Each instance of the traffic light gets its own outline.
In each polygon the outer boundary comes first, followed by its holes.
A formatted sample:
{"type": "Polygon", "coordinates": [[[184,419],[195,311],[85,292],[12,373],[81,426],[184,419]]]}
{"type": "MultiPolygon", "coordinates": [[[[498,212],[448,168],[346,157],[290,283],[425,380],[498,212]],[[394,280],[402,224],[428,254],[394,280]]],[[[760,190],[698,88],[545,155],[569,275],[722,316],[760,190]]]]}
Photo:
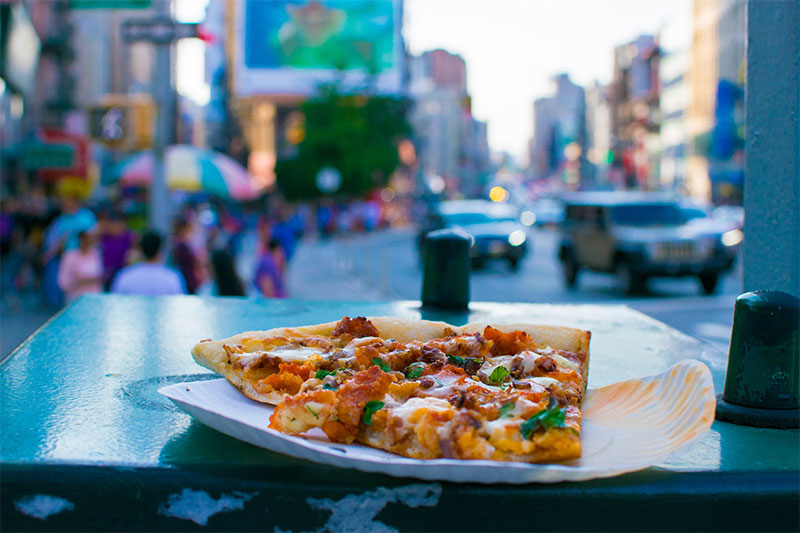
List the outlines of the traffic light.
{"type": "Polygon", "coordinates": [[[113,149],[128,150],[139,150],[149,148],[153,145],[153,134],[156,109],[152,98],[145,94],[118,94],[107,95],[97,104],[89,108],[89,135],[94,140],[100,142],[113,149]]]}

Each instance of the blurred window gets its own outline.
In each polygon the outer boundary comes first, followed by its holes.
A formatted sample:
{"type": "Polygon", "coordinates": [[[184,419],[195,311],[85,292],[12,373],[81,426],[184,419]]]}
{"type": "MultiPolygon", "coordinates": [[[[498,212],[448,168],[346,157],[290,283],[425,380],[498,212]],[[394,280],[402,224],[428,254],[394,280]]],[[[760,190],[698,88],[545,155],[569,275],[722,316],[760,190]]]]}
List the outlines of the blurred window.
{"type": "Polygon", "coordinates": [[[457,213],[455,214],[445,215],[444,219],[447,225],[463,226],[496,222],[505,221],[515,221],[514,217],[509,217],[501,216],[493,217],[485,213],[457,213]]]}
{"type": "Polygon", "coordinates": [[[611,220],[618,224],[639,226],[648,225],[674,225],[681,224],[683,221],[680,211],[676,205],[665,203],[654,203],[650,204],[634,204],[611,207],[611,220]]]}
{"type": "Polygon", "coordinates": [[[684,207],[680,209],[685,220],[692,220],[697,219],[704,218],[708,216],[707,212],[701,208],[697,207],[684,207]]]}

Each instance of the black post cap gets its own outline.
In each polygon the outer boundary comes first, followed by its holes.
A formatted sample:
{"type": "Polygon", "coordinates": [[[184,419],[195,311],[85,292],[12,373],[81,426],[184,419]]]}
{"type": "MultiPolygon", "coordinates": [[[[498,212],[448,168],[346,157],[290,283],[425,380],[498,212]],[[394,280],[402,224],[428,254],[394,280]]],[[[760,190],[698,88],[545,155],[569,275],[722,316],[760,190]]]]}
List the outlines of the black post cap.
{"type": "Polygon", "coordinates": [[[474,239],[468,234],[458,229],[444,229],[431,232],[426,235],[424,243],[424,266],[422,296],[422,307],[433,307],[446,309],[461,310],[468,308],[469,300],[470,266],[470,248],[474,239]]]}
{"type": "Polygon", "coordinates": [[[740,424],[760,427],[793,428],[800,427],[800,300],[796,297],[780,291],[756,291],[740,295],[735,302],[733,325],[724,390],[718,399],[717,412],[718,419],[740,424]]]}

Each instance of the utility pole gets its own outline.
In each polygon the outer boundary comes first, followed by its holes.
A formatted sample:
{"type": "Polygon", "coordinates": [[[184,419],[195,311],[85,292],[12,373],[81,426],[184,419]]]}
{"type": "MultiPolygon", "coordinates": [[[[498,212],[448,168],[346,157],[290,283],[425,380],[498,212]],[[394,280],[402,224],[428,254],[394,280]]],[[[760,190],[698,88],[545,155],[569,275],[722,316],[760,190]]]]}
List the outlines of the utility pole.
{"type": "MultiPolygon", "coordinates": [[[[174,93],[172,85],[171,50],[172,40],[164,42],[155,42],[155,59],[151,79],[157,110],[153,153],[154,157],[153,176],[149,192],[148,223],[151,228],[166,236],[169,230],[170,215],[166,169],[166,148],[173,138],[173,111],[174,93]]],[[[167,19],[171,19],[171,1],[167,0],[156,1],[158,14],[167,19]]]]}
{"type": "Polygon", "coordinates": [[[179,39],[197,36],[197,24],[184,24],[175,22],[171,15],[171,0],[156,0],[157,11],[154,17],[146,19],[133,19],[125,21],[122,26],[123,37],[127,42],[144,41],[152,43],[155,48],[155,58],[152,75],[153,95],[157,109],[153,150],[154,161],[153,178],[150,185],[148,211],[148,225],[165,236],[169,230],[170,209],[166,171],[166,148],[173,138],[173,123],[175,99],[175,93],[172,81],[172,67],[171,63],[172,43],[179,39]]]}

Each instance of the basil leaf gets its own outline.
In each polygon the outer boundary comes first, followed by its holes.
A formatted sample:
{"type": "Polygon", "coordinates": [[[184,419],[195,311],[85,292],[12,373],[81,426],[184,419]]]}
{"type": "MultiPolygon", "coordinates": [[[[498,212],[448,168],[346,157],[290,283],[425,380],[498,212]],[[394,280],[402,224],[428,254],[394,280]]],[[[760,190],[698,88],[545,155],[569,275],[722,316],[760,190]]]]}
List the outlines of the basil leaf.
{"type": "Polygon", "coordinates": [[[362,420],[366,426],[371,424],[372,416],[375,412],[383,408],[385,404],[381,401],[368,401],[364,407],[362,420]]]}
{"type": "Polygon", "coordinates": [[[326,384],[323,385],[323,390],[337,390],[337,387],[332,386],[326,383],[326,384]]]}
{"type": "Polygon", "coordinates": [[[513,411],[515,407],[515,402],[509,401],[501,406],[499,410],[499,418],[512,417],[511,411],[513,411]]]}
{"type": "Polygon", "coordinates": [[[319,414],[310,407],[311,406],[306,405],[306,409],[318,420],[319,418],[319,414]]]}
{"type": "Polygon", "coordinates": [[[372,360],[372,363],[380,368],[385,372],[389,372],[392,370],[391,369],[383,360],[378,357],[374,357],[372,360]]]}
{"type": "Polygon", "coordinates": [[[494,368],[489,377],[489,381],[494,384],[498,384],[502,382],[510,373],[508,369],[503,366],[499,366],[494,368]]]}
{"type": "Polygon", "coordinates": [[[447,353],[447,357],[450,364],[461,367],[464,363],[464,359],[461,357],[448,354],[447,353]]]}
{"type": "Polygon", "coordinates": [[[520,426],[520,430],[521,434],[524,439],[530,439],[533,433],[540,428],[565,427],[564,423],[566,414],[565,410],[555,405],[540,411],[532,416],[520,426]]]}
{"type": "Polygon", "coordinates": [[[415,362],[408,366],[406,370],[406,377],[410,379],[415,379],[419,377],[423,371],[425,365],[420,362],[415,362]]]}
{"type": "Polygon", "coordinates": [[[344,369],[344,367],[340,367],[331,371],[327,371],[322,369],[318,369],[315,374],[315,378],[321,380],[328,376],[333,375],[334,375],[338,372],[344,369]]]}

